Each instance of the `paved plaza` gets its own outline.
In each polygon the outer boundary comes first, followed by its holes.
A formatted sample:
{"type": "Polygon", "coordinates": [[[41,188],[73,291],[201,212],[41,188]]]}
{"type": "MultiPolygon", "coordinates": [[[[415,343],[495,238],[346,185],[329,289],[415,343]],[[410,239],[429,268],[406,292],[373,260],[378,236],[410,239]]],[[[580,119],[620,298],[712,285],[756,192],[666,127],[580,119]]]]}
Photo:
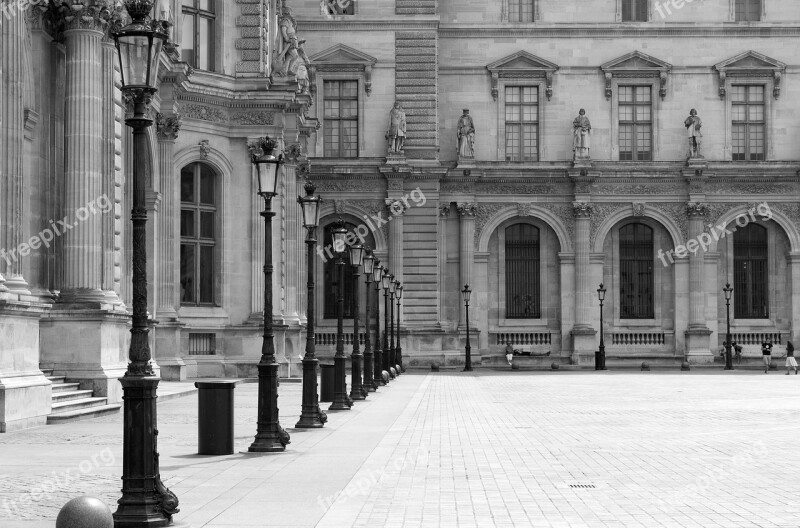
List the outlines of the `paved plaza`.
{"type": "MultiPolygon", "coordinates": [[[[471,372],[409,372],[346,412],[331,413],[324,430],[293,430],[300,412],[301,384],[284,382],[280,387],[281,422],[293,436],[285,454],[243,455],[255,434],[256,384],[240,384],[236,390],[236,454],[228,456],[197,456],[197,393],[160,402],[158,439],[163,480],[180,498],[179,527],[471,527],[510,526],[575,527],[799,527],[800,469],[796,456],[800,410],[800,376],[751,371],[721,372],[521,372],[482,370],[471,372]]],[[[44,427],[0,435],[0,528],[52,528],[60,506],[73,497],[86,494],[103,499],[113,510],[119,494],[122,457],[122,414],[88,421],[44,427]]],[[[165,391],[178,392],[190,385],[165,384],[165,391]]]]}

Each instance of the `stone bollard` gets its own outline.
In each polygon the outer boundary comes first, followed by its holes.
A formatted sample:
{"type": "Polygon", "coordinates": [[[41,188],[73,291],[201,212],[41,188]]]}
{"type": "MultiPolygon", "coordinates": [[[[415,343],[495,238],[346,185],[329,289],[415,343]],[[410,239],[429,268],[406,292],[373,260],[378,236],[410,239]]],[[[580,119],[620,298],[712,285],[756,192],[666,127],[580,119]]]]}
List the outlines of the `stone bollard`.
{"type": "Polygon", "coordinates": [[[641,363],[641,371],[650,371],[650,367],[648,363],[646,361],[641,363]]]}
{"type": "Polygon", "coordinates": [[[431,363],[430,367],[432,372],[439,372],[439,365],[435,363],[431,363]]]}
{"type": "Polygon", "coordinates": [[[689,371],[691,370],[690,365],[688,361],[683,361],[681,365],[681,371],[689,371]]]}
{"type": "Polygon", "coordinates": [[[114,522],[112,514],[109,508],[102,501],[93,497],[83,496],[71,500],[63,506],[58,515],[56,522],[56,528],[114,528],[114,522]]]}
{"type": "Polygon", "coordinates": [[[554,370],[558,370],[560,367],[559,363],[555,362],[554,361],[551,365],[551,369],[554,370]]]}

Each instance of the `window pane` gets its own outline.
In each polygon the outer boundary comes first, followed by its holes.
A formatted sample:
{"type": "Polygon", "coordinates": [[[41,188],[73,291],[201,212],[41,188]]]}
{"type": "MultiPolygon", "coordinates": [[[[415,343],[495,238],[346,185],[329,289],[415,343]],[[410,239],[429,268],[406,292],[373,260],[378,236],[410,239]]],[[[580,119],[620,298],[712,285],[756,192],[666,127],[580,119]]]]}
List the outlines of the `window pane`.
{"type": "Polygon", "coordinates": [[[339,97],[339,82],[333,81],[324,81],[324,96],[326,99],[332,97],[339,97]]]}
{"type": "Polygon", "coordinates": [[[197,68],[203,70],[213,70],[213,43],[214,33],[213,29],[214,19],[199,17],[199,27],[197,47],[196,51],[197,55],[197,68]]]}
{"type": "Polygon", "coordinates": [[[506,161],[515,161],[519,160],[520,142],[520,133],[519,126],[515,125],[506,125],[506,161]]]}
{"type": "Polygon", "coordinates": [[[196,232],[195,229],[195,211],[182,209],[181,212],[180,231],[181,237],[194,237],[196,232]]]}
{"type": "Polygon", "coordinates": [[[506,87],[506,103],[514,103],[519,102],[520,92],[517,87],[506,87]]]}
{"type": "Polygon", "coordinates": [[[746,102],[746,87],[742,85],[735,85],[731,87],[731,97],[733,102],[746,102]]]}
{"type": "Polygon", "coordinates": [[[750,102],[764,102],[764,86],[749,86],[748,89],[748,98],[750,102]]]}
{"type": "Polygon", "coordinates": [[[199,7],[202,11],[203,10],[214,12],[214,0],[200,0],[199,3],[199,7]]]}
{"type": "Polygon", "coordinates": [[[633,96],[634,91],[632,86],[619,86],[619,102],[633,102],[634,99],[633,96]]]}
{"type": "Polygon", "coordinates": [[[200,238],[214,238],[214,224],[215,214],[212,212],[200,212],[200,238]]]}
{"type": "Polygon", "coordinates": [[[194,24],[195,16],[190,13],[183,12],[182,18],[181,35],[181,42],[182,60],[192,65],[195,65],[195,55],[194,51],[195,45],[195,29],[194,24]]]}
{"type": "Polygon", "coordinates": [[[196,298],[195,287],[196,287],[195,274],[196,265],[194,252],[195,248],[193,245],[181,244],[180,255],[180,269],[181,303],[192,303],[196,302],[196,298]]]}
{"type": "Polygon", "coordinates": [[[505,232],[506,308],[506,318],[541,318],[540,301],[540,265],[539,230],[534,226],[527,224],[517,224],[507,228],[505,232]]]}
{"type": "Polygon", "coordinates": [[[652,229],[645,225],[636,223],[626,225],[619,230],[620,276],[620,318],[631,319],[654,318],[653,279],[653,238],[652,229]]]}
{"type": "Polygon", "coordinates": [[[213,289],[214,283],[214,273],[213,252],[215,247],[204,245],[200,247],[200,260],[199,264],[200,282],[200,296],[199,303],[214,303],[213,289]]]}
{"type": "Polygon", "coordinates": [[[181,169],[181,201],[186,202],[194,202],[194,165],[190,165],[181,169]]]}
{"type": "Polygon", "coordinates": [[[506,105],[506,121],[513,121],[515,122],[520,120],[520,106],[516,105],[506,105]]]}
{"type": "Polygon", "coordinates": [[[215,176],[211,168],[208,165],[200,164],[201,171],[200,188],[200,203],[213,205],[215,203],[214,194],[214,184],[215,176]]]}
{"type": "Polygon", "coordinates": [[[768,300],[768,278],[767,257],[768,251],[767,232],[765,228],[756,224],[751,224],[738,229],[734,236],[734,317],[741,318],[765,318],[769,317],[768,300]]]}

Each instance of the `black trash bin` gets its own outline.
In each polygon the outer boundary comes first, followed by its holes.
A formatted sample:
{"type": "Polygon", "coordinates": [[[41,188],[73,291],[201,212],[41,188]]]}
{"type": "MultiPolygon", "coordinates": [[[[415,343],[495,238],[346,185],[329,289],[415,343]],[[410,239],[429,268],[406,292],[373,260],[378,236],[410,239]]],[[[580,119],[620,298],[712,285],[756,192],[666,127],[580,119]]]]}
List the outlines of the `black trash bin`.
{"type": "Polygon", "coordinates": [[[320,364],[321,370],[321,376],[320,399],[321,402],[332,402],[334,398],[335,368],[333,364],[320,364]]]}
{"type": "Polygon", "coordinates": [[[198,455],[226,455],[234,453],[234,388],[241,380],[211,380],[195,382],[195,386],[198,390],[198,455]]]}

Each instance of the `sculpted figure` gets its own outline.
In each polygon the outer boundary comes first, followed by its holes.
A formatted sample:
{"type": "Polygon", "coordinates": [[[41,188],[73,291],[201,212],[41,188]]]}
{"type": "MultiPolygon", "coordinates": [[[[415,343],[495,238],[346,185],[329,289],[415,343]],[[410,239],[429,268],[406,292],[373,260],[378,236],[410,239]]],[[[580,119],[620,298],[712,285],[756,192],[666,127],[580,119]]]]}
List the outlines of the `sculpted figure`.
{"type": "Polygon", "coordinates": [[[684,124],[687,130],[689,145],[689,158],[702,158],[701,152],[702,134],[700,130],[702,126],[702,121],[697,112],[696,109],[691,109],[689,117],[686,119],[684,124]]]}
{"type": "Polygon", "coordinates": [[[573,124],[573,150],[575,158],[589,158],[591,124],[588,118],[587,119],[585,109],[580,109],[579,116],[574,119],[573,124]]]}
{"type": "Polygon", "coordinates": [[[301,63],[308,65],[309,61],[303,48],[305,40],[297,38],[296,31],[297,24],[293,16],[289,7],[284,6],[279,24],[281,36],[283,41],[280,51],[278,53],[276,62],[282,76],[289,74],[297,75],[299,67],[301,63]]]}
{"type": "Polygon", "coordinates": [[[385,138],[389,140],[389,153],[399,153],[403,152],[403,147],[406,134],[406,116],[399,102],[396,101],[390,113],[388,131],[385,138]]]}
{"type": "Polygon", "coordinates": [[[474,157],[474,145],[475,129],[474,124],[468,109],[463,109],[463,114],[460,118],[457,126],[458,148],[458,153],[459,157],[471,158],[474,157]]]}

